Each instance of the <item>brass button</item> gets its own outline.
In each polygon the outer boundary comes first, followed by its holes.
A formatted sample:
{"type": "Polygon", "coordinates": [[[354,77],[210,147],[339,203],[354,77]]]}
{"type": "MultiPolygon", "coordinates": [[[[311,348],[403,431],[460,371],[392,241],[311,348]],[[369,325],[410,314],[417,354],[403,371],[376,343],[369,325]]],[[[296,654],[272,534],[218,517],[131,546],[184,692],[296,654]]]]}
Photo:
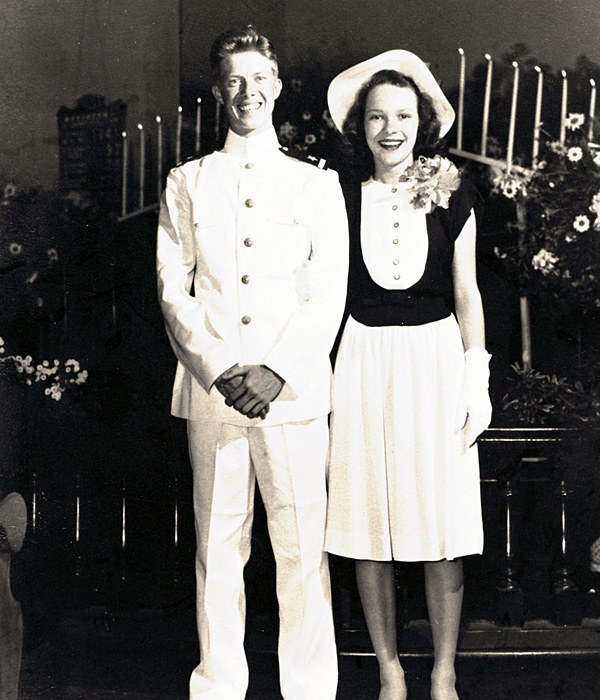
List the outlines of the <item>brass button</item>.
{"type": "Polygon", "coordinates": [[[395,280],[399,280],[400,278],[400,274],[395,274],[394,277],[395,280]]]}
{"type": "Polygon", "coordinates": [[[393,204],[395,205],[392,206],[392,210],[395,211],[398,209],[398,205],[393,204]]]}
{"type": "Polygon", "coordinates": [[[254,166],[255,165],[251,162],[247,162],[245,165],[245,168],[248,169],[252,169],[254,166]]]}
{"type": "Polygon", "coordinates": [[[398,228],[399,226],[399,222],[394,222],[393,226],[395,227],[393,228],[398,228]]]}
{"type": "Polygon", "coordinates": [[[244,205],[248,208],[252,208],[254,205],[254,203],[252,199],[247,199],[244,203],[244,205]]]}
{"type": "Polygon", "coordinates": [[[242,276],[241,279],[242,284],[246,285],[249,284],[250,280],[250,276],[246,274],[242,276]]]}
{"type": "Polygon", "coordinates": [[[395,238],[393,240],[393,244],[395,244],[395,245],[399,243],[399,239],[395,238]]]}
{"type": "Polygon", "coordinates": [[[252,247],[254,243],[252,239],[250,238],[246,238],[244,241],[244,245],[247,247],[252,247]]]}
{"type": "Polygon", "coordinates": [[[247,325],[251,323],[251,317],[247,315],[246,315],[241,318],[241,321],[243,325],[247,325]]]}
{"type": "Polygon", "coordinates": [[[393,259],[393,264],[396,265],[400,264],[399,263],[399,260],[395,259],[394,261],[393,259]]]}

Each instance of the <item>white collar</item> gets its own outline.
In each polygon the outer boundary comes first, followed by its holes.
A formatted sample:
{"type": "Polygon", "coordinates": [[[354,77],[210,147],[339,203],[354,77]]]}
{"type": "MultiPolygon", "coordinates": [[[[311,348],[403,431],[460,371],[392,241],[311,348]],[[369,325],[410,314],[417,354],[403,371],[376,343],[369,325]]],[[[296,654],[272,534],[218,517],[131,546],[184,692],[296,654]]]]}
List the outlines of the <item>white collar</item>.
{"type": "Polygon", "coordinates": [[[222,152],[233,155],[243,160],[250,160],[255,161],[269,158],[279,153],[281,147],[276,136],[275,130],[273,127],[258,134],[247,137],[242,137],[229,129],[222,152]]]}

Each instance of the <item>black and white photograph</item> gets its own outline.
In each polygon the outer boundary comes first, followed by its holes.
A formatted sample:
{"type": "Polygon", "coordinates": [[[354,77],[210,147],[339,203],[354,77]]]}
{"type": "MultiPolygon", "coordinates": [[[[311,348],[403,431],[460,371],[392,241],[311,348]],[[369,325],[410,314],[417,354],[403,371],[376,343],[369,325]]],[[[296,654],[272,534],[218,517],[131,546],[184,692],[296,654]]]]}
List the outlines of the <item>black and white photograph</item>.
{"type": "Polygon", "coordinates": [[[0,700],[597,700],[600,683],[600,99],[600,7],[596,0],[411,0],[360,2],[356,0],[0,0],[0,606],[0,700]]]}

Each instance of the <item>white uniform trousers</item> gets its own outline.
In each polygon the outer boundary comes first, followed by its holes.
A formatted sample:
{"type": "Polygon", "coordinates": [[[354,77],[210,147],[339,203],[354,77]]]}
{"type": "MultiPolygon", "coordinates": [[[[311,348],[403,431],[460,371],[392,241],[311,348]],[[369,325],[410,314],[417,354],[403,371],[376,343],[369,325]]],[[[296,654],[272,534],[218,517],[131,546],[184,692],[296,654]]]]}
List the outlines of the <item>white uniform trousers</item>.
{"type": "Polygon", "coordinates": [[[188,421],[189,448],[194,477],[194,505],[197,542],[196,572],[197,584],[197,620],[201,658],[190,679],[190,700],[244,700],[248,683],[248,668],[244,650],[245,602],[243,571],[250,554],[255,482],[259,485],[267,516],[268,528],[276,562],[280,626],[279,643],[280,686],[284,700],[334,700],[337,686],[337,660],[332,617],[330,583],[327,556],[323,550],[326,509],[326,462],[328,446],[327,418],[323,417],[310,421],[265,427],[243,427],[230,424],[188,421]]]}

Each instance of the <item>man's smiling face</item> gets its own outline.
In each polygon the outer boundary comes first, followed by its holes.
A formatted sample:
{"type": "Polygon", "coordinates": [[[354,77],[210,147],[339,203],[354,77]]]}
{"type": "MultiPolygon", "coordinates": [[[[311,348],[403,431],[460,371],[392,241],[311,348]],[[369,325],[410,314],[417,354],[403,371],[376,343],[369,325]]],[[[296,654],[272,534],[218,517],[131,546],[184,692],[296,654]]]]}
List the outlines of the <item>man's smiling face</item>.
{"type": "Polygon", "coordinates": [[[282,84],[276,73],[276,65],[269,59],[257,51],[247,51],[229,55],[223,59],[221,66],[221,74],[217,85],[213,87],[214,96],[224,104],[230,127],[236,134],[246,137],[263,131],[271,127],[274,104],[281,91],[282,84]]]}

